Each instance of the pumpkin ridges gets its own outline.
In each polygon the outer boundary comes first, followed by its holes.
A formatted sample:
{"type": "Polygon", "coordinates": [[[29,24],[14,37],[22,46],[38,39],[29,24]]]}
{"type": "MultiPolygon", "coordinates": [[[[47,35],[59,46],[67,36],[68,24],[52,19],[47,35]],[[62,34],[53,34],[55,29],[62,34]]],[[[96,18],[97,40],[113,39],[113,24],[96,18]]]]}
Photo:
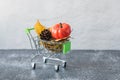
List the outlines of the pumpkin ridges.
{"type": "Polygon", "coordinates": [[[61,29],[59,29],[58,33],[59,39],[62,39],[64,35],[64,37],[68,37],[66,35],[66,31],[64,31],[61,29]]]}
{"type": "Polygon", "coordinates": [[[52,28],[51,26],[51,30],[50,30],[52,34],[52,37],[56,39],[61,39],[69,36],[71,32],[71,29],[69,25],[65,23],[57,23],[59,24],[55,24],[52,28]]]}
{"type": "Polygon", "coordinates": [[[52,30],[52,37],[56,39],[56,38],[60,38],[54,34],[58,34],[58,30],[52,30]]]}

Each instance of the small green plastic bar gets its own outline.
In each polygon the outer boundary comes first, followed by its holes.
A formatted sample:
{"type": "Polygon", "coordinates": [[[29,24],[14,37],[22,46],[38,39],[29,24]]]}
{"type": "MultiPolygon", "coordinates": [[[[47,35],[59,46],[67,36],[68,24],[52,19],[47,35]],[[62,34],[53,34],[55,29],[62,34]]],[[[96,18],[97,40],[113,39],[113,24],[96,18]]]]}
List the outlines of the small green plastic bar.
{"type": "Polygon", "coordinates": [[[26,28],[25,31],[26,34],[29,34],[31,30],[34,30],[34,28],[26,28]]]}
{"type": "Polygon", "coordinates": [[[71,49],[71,43],[72,42],[68,41],[64,43],[63,46],[63,54],[67,54],[71,49]]]}

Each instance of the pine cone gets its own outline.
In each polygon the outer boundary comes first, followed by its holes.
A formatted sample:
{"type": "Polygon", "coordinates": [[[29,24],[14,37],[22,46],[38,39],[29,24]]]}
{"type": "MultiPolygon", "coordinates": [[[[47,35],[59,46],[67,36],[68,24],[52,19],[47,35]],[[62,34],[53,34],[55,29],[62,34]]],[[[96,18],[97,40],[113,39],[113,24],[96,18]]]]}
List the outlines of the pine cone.
{"type": "Polygon", "coordinates": [[[44,40],[48,41],[51,40],[52,36],[50,31],[47,29],[45,29],[41,32],[40,37],[43,41],[44,40]]]}

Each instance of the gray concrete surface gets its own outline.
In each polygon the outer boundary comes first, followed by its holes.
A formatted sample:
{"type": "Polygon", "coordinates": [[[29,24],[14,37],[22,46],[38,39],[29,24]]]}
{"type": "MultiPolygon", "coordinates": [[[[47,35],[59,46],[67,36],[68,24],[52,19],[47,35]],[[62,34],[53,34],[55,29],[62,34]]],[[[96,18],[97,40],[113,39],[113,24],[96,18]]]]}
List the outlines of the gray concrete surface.
{"type": "Polygon", "coordinates": [[[9,0],[0,0],[0,49],[26,49],[30,48],[30,46],[28,42],[28,40],[23,30],[27,27],[31,27],[35,24],[37,19],[39,19],[42,24],[48,27],[60,22],[66,22],[70,24],[73,29],[72,36],[75,39],[72,39],[73,44],[71,49],[113,49],[120,50],[120,36],[119,38],[120,30],[120,0],[63,0],[65,1],[57,0],[9,0]]]}
{"type": "MultiPolygon", "coordinates": [[[[34,70],[31,69],[30,63],[30,59],[34,54],[35,56],[35,51],[33,50],[0,50],[0,80],[120,80],[120,51],[110,50],[95,50],[97,51],[91,50],[73,50],[63,58],[68,62],[67,67],[66,69],[60,68],[60,70],[59,72],[55,72],[53,66],[51,65],[46,65],[42,63],[40,64],[38,64],[37,68],[34,70]]],[[[39,61],[42,62],[42,61],[43,60],[39,61]]]]}

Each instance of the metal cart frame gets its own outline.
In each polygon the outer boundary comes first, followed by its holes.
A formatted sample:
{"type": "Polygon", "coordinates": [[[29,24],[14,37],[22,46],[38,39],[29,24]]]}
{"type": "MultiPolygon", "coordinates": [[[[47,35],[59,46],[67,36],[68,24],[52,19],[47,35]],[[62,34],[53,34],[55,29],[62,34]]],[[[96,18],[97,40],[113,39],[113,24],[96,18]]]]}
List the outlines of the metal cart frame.
{"type": "Polygon", "coordinates": [[[59,66],[63,66],[61,67],[66,68],[66,66],[67,62],[65,60],[61,60],[61,59],[55,57],[56,55],[67,54],[71,49],[71,43],[72,42],[68,41],[63,44],[63,50],[62,51],[64,52],[58,53],[57,54],[50,52],[52,51],[46,50],[44,46],[40,44],[41,39],[37,36],[35,36],[33,37],[32,33],[30,32],[34,30],[34,28],[26,28],[25,31],[27,35],[30,42],[31,48],[34,49],[34,47],[37,52],[37,54],[33,56],[33,58],[31,60],[31,64],[33,71],[36,67],[36,63],[40,63],[41,62],[37,62],[33,61],[36,57],[41,56],[43,57],[43,63],[48,63],[48,60],[56,61],[60,63],[58,64],[59,63],[55,64],[57,63],[53,64],[55,63],[50,63],[48,64],[54,65],[55,71],[58,72],[59,70],[59,66]],[[48,54],[46,55],[45,51],[47,51],[48,54]],[[61,61],[62,64],[60,64],[61,61]]]}

